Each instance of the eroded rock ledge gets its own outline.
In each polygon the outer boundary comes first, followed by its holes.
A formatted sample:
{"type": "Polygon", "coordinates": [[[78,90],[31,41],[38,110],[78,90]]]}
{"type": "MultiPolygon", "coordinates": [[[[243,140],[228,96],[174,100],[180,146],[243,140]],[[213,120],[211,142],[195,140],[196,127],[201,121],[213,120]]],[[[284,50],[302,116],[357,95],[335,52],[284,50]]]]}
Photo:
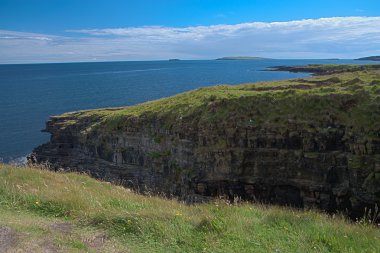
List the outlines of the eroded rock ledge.
{"type": "Polygon", "coordinates": [[[362,216],[365,207],[372,207],[380,202],[380,72],[373,68],[312,78],[234,86],[219,86],[199,89],[172,97],[131,107],[77,112],[51,117],[45,130],[51,134],[50,142],[36,148],[29,160],[38,163],[49,162],[54,169],[62,168],[67,170],[84,171],[95,177],[132,187],[141,192],[163,193],[167,196],[175,196],[189,202],[204,201],[211,197],[220,196],[294,206],[344,212],[354,217],[362,216]]]}

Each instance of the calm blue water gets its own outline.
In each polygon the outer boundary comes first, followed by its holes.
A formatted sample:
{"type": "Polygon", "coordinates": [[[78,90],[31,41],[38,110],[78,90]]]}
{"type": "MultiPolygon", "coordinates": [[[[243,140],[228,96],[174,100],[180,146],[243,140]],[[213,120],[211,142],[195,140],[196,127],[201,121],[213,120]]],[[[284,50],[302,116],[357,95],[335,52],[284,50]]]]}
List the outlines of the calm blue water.
{"type": "Polygon", "coordinates": [[[129,62],[87,63],[43,64],[9,65],[0,65],[0,161],[8,162],[18,160],[28,154],[35,147],[49,140],[49,135],[39,132],[44,126],[50,115],[60,114],[64,112],[85,109],[131,105],[168,96],[200,87],[218,84],[235,84],[268,80],[284,79],[308,76],[304,73],[272,72],[260,71],[267,67],[279,65],[296,65],[314,63],[358,63],[357,61],[341,60],[337,61],[319,60],[274,60],[252,61],[213,61],[173,61],[129,62]]]}

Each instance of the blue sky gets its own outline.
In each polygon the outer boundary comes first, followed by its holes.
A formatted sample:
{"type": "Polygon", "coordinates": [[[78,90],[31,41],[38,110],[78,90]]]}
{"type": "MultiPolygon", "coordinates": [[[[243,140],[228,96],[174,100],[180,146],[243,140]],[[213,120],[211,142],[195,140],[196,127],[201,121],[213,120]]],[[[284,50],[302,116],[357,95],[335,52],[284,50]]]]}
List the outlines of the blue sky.
{"type": "Polygon", "coordinates": [[[154,60],[171,58],[196,59],[208,59],[228,55],[247,55],[280,58],[352,58],[380,53],[380,0],[317,0],[313,1],[259,0],[244,1],[206,0],[141,0],[137,1],[101,0],[0,0],[0,63],[50,62],[117,60],[154,60]]]}

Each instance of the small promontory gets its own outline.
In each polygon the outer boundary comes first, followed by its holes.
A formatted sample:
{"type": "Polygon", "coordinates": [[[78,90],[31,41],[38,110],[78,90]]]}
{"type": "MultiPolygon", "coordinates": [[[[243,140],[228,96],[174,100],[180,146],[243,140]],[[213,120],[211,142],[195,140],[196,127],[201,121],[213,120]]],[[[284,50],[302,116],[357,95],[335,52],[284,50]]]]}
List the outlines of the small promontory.
{"type": "Polygon", "coordinates": [[[357,59],[355,60],[361,60],[376,61],[380,61],[380,56],[368,56],[370,57],[365,57],[357,59]]]}
{"type": "Polygon", "coordinates": [[[279,67],[278,70],[297,71],[316,73],[316,77],[230,86],[222,85],[198,89],[170,97],[133,106],[73,112],[51,117],[45,131],[51,133],[51,141],[34,149],[29,161],[40,163],[49,163],[52,168],[87,172],[92,176],[124,185],[146,193],[158,193],[176,197],[191,202],[203,201],[216,196],[309,208],[318,208],[331,212],[340,211],[354,217],[361,217],[365,211],[380,204],[380,65],[310,65],[298,67],[279,67]]]}

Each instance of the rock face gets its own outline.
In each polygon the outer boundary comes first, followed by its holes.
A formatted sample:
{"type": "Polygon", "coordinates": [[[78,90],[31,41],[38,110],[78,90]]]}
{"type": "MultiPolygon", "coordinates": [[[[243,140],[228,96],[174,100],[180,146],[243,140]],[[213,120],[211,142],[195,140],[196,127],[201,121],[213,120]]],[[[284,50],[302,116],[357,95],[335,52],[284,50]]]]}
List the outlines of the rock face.
{"type": "MultiPolygon", "coordinates": [[[[214,196],[224,196],[230,199],[239,198],[251,201],[258,201],[304,208],[317,208],[332,212],[339,211],[347,214],[354,218],[362,216],[366,207],[371,208],[380,203],[380,138],[378,130],[373,138],[341,120],[333,112],[321,111],[322,118],[313,122],[300,115],[283,120],[279,123],[272,121],[256,121],[255,116],[258,112],[251,106],[245,109],[243,116],[232,113],[221,120],[205,121],[198,118],[179,118],[168,126],[166,117],[126,117],[122,125],[109,129],[102,125],[90,131],[86,131],[95,121],[102,122],[101,118],[83,116],[78,120],[80,113],[75,113],[54,117],[47,123],[46,131],[51,133],[51,141],[35,149],[30,159],[39,162],[49,162],[53,168],[87,172],[95,177],[125,185],[144,193],[158,193],[177,197],[188,202],[204,201],[214,196]]],[[[356,102],[351,95],[337,98],[330,96],[331,101],[340,101],[338,107],[347,112],[356,102]]],[[[205,109],[210,115],[223,107],[215,102],[207,102],[205,109]]],[[[272,103],[274,111],[277,105],[272,103]]]]}

